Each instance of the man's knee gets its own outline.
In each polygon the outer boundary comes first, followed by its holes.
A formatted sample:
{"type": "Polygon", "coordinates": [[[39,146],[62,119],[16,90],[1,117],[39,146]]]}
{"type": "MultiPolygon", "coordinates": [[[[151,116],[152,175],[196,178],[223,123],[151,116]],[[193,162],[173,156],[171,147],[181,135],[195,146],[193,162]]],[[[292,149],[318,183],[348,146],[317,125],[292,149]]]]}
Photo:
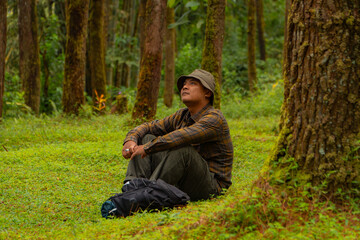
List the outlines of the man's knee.
{"type": "Polygon", "coordinates": [[[187,155],[196,154],[194,153],[198,154],[192,146],[184,146],[186,147],[177,148],[170,151],[169,154],[174,154],[187,155]]]}
{"type": "Polygon", "coordinates": [[[191,146],[187,146],[175,149],[174,149],[168,152],[168,158],[172,159],[169,161],[184,161],[184,162],[187,166],[193,159],[202,160],[202,158],[198,152],[191,146]]]}
{"type": "Polygon", "coordinates": [[[146,144],[146,143],[151,141],[156,138],[154,135],[150,134],[146,134],[142,139],[141,142],[142,145],[146,144]]]}

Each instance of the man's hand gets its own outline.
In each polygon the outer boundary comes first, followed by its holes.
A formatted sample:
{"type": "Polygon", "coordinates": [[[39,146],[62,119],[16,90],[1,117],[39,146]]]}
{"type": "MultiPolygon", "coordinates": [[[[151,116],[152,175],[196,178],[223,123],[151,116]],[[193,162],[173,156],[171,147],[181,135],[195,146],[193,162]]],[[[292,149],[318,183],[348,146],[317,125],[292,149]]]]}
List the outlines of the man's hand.
{"type": "Polygon", "coordinates": [[[128,141],[123,145],[122,154],[125,159],[129,159],[132,155],[134,153],[135,149],[137,146],[137,144],[133,141],[128,141]]]}
{"type": "Polygon", "coordinates": [[[134,149],[134,151],[131,156],[131,158],[132,160],[135,156],[140,155],[141,155],[141,158],[143,158],[147,155],[145,151],[144,150],[144,146],[142,145],[138,146],[137,145],[134,149]]]}

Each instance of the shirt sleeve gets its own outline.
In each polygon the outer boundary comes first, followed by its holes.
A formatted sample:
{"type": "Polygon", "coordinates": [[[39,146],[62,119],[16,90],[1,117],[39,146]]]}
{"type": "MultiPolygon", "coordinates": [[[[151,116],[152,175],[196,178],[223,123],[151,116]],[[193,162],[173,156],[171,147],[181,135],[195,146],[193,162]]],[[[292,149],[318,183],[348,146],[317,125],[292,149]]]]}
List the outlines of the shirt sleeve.
{"type": "Polygon", "coordinates": [[[197,122],[190,126],[172,131],[162,136],[159,136],[150,142],[149,142],[144,145],[144,149],[147,154],[161,151],[172,148],[185,146],[191,144],[195,144],[207,142],[216,139],[218,135],[222,130],[222,119],[217,113],[211,113],[204,116],[197,122]]]}
{"type": "Polygon", "coordinates": [[[146,134],[152,134],[156,136],[161,136],[166,134],[174,130],[176,125],[176,120],[177,122],[181,115],[183,110],[179,110],[173,114],[161,120],[155,120],[151,122],[142,124],[128,132],[123,143],[124,144],[128,141],[133,141],[137,144],[139,144],[139,140],[143,138],[146,134]]]}

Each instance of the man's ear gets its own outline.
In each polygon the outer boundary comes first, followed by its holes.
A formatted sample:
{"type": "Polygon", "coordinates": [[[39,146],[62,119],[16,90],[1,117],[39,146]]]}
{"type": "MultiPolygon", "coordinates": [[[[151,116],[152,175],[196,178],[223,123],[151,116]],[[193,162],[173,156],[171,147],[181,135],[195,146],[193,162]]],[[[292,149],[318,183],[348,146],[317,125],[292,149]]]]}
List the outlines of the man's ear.
{"type": "Polygon", "coordinates": [[[210,98],[212,94],[212,92],[208,89],[206,89],[205,97],[208,98],[210,98]]]}

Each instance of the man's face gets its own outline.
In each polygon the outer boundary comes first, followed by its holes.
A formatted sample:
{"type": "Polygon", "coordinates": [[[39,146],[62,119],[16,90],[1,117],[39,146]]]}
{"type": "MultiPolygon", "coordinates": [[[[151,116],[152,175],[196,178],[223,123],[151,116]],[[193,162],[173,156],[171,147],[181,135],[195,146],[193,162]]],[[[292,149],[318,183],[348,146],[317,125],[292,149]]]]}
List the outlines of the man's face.
{"type": "Polygon", "coordinates": [[[185,105],[190,104],[198,104],[202,103],[206,101],[209,102],[209,99],[211,95],[211,91],[207,89],[203,86],[199,80],[193,78],[189,78],[184,81],[184,82],[183,86],[181,90],[181,98],[182,100],[185,105]]]}

